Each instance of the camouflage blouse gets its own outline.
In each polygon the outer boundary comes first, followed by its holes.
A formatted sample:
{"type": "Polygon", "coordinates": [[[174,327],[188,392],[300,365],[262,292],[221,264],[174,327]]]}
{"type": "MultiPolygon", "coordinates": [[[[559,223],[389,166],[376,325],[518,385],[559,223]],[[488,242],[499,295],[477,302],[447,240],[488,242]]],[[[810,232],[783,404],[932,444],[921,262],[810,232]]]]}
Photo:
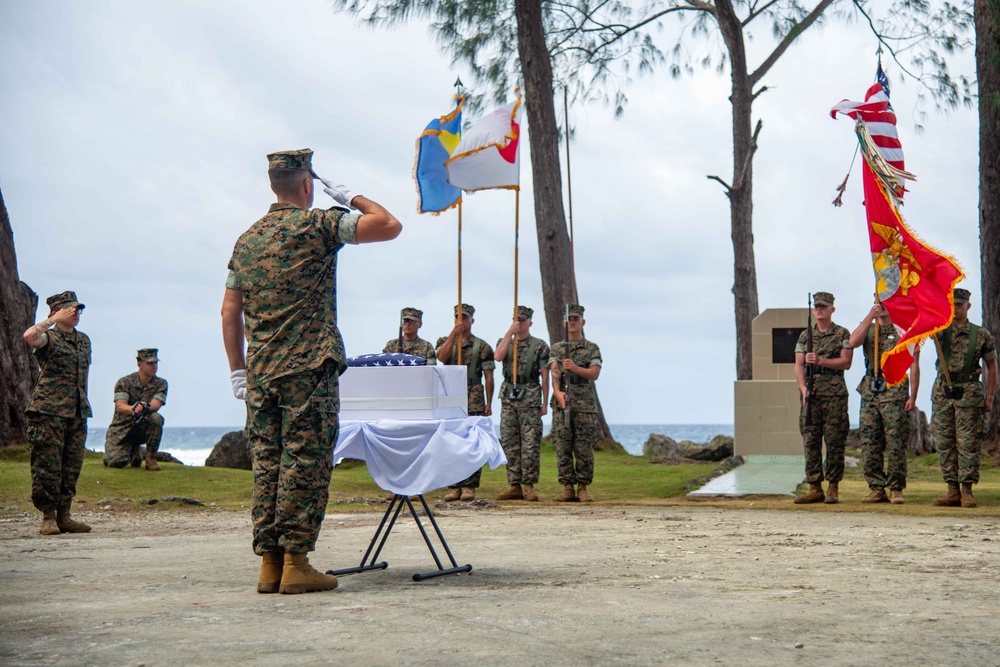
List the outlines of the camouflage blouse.
{"type": "Polygon", "coordinates": [[[91,341],[87,335],[75,329],[67,334],[56,326],[43,335],[43,344],[32,351],[40,365],[40,374],[25,412],[34,412],[68,418],[88,418],[93,416],[87,394],[89,373],[92,357],[91,341]]]}
{"type": "MultiPolygon", "coordinates": [[[[462,350],[462,357],[463,365],[469,366],[468,395],[468,415],[482,415],[486,406],[485,395],[485,389],[482,380],[483,371],[495,369],[494,352],[490,345],[485,341],[474,336],[470,336],[463,341],[462,350]],[[479,344],[479,354],[472,364],[469,363],[473,355],[473,350],[477,340],[479,344]]],[[[446,365],[457,365],[457,353],[455,349],[457,345],[453,347],[452,353],[446,365]]],[[[448,337],[440,337],[435,345],[436,349],[441,349],[448,337]]]]}
{"type": "Polygon", "coordinates": [[[426,359],[428,365],[435,365],[437,360],[434,348],[429,342],[418,337],[411,341],[403,340],[402,350],[399,349],[399,341],[398,337],[387,342],[382,351],[384,353],[396,353],[400,352],[411,355],[422,357],[426,359]]]}
{"type": "Polygon", "coordinates": [[[248,229],[237,241],[229,265],[230,272],[226,286],[242,293],[247,344],[248,386],[258,387],[277,378],[318,368],[327,360],[334,360],[342,369],[347,367],[343,341],[337,326],[336,295],[336,254],[346,244],[357,244],[356,233],[359,216],[340,210],[300,209],[289,203],[278,202],[271,205],[268,213],[248,229]]]}
{"type": "MultiPolygon", "coordinates": [[[[550,356],[550,350],[548,344],[543,340],[530,336],[517,341],[518,366],[518,384],[526,384],[526,395],[519,403],[522,405],[541,406],[542,400],[540,380],[540,370],[548,367],[550,356]],[[536,350],[529,369],[528,365],[527,352],[531,341],[535,341],[536,350]]],[[[501,385],[500,396],[502,403],[510,403],[506,398],[509,386],[508,378],[513,378],[513,355],[514,345],[508,345],[507,353],[503,362],[504,380],[501,385]]],[[[499,346],[503,339],[499,339],[499,346]]]]}
{"type": "MultiPolygon", "coordinates": [[[[842,349],[851,349],[850,342],[850,334],[845,327],[834,324],[825,332],[820,331],[818,325],[813,324],[813,351],[819,358],[834,359],[839,358],[842,349]]],[[[819,396],[845,396],[849,394],[843,373],[832,373],[823,368],[814,377],[814,395],[819,396]]],[[[796,353],[806,353],[807,331],[802,331],[795,348],[796,353]]]]}
{"type": "MultiPolygon", "coordinates": [[[[909,397],[910,389],[908,376],[904,378],[902,382],[892,387],[887,386],[886,391],[879,394],[872,394],[871,389],[871,382],[874,378],[875,366],[873,359],[874,349],[874,323],[869,328],[862,348],[866,365],[866,372],[857,388],[863,399],[870,399],[877,396],[879,403],[900,401],[905,402],[909,397]]],[[[880,355],[894,347],[899,342],[899,335],[894,326],[879,326],[879,351],[880,355]]]]}
{"type": "MultiPolygon", "coordinates": [[[[973,354],[976,364],[974,373],[979,376],[977,380],[961,383],[953,381],[954,385],[960,384],[964,387],[963,398],[953,401],[957,407],[983,407],[985,403],[985,394],[981,378],[981,361],[995,359],[997,355],[994,341],[989,331],[979,326],[976,336],[976,349],[973,354]]],[[[948,362],[949,373],[953,376],[964,371],[971,340],[970,322],[959,328],[953,322],[949,327],[952,341],[948,362]]],[[[939,372],[932,389],[932,402],[937,403],[948,401],[944,393],[945,384],[943,374],[939,372]]],[[[935,367],[941,366],[939,360],[935,367]]]]}
{"type": "MultiPolygon", "coordinates": [[[[571,412],[588,413],[597,413],[597,401],[593,382],[577,383],[571,381],[569,385],[569,407],[571,412]]],[[[584,368],[603,365],[599,347],[591,341],[587,340],[569,341],[570,357],[576,365],[584,368]]],[[[562,373],[562,363],[566,356],[567,341],[561,341],[552,345],[550,355],[550,367],[554,373],[562,373]]],[[[560,409],[553,395],[550,403],[553,409],[560,409]]],[[[565,390],[565,384],[560,384],[561,388],[565,390]]]]}
{"type": "MultiPolygon", "coordinates": [[[[119,379],[115,384],[113,401],[124,400],[131,406],[139,402],[150,402],[154,399],[166,403],[168,384],[165,379],[155,376],[146,384],[142,383],[137,371],[119,379]]],[[[120,443],[128,433],[132,425],[132,415],[115,412],[110,426],[106,435],[106,441],[113,445],[120,443]]]]}

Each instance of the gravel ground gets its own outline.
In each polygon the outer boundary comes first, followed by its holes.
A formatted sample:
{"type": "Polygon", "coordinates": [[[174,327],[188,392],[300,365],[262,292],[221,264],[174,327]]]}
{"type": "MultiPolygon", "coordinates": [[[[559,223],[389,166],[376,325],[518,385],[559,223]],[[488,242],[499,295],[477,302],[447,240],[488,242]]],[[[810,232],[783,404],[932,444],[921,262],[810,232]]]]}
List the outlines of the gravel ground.
{"type": "MultiPolygon", "coordinates": [[[[382,553],[389,569],[342,577],[337,591],[292,596],[256,594],[258,559],[251,554],[249,516],[223,510],[123,513],[92,511],[77,515],[95,528],[87,535],[39,536],[37,514],[0,518],[0,665],[443,665],[660,665],[672,660],[684,665],[886,664],[997,664],[995,637],[1000,633],[996,601],[1000,559],[1000,519],[918,518],[885,514],[735,510],[701,507],[578,507],[561,508],[440,508],[436,513],[459,564],[472,563],[473,572],[414,583],[412,573],[433,569],[433,562],[411,518],[396,528],[382,553]]],[[[323,570],[359,563],[381,514],[328,515],[312,563],[323,570]]]]}

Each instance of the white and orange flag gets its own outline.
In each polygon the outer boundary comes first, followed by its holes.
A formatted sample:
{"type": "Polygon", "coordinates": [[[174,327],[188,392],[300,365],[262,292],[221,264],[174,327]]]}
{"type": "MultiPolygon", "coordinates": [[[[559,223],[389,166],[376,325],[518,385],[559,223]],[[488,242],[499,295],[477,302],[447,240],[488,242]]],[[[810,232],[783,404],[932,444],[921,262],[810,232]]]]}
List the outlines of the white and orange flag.
{"type": "Polygon", "coordinates": [[[519,162],[521,131],[520,123],[521,99],[520,94],[517,100],[488,114],[462,133],[460,142],[450,158],[445,163],[448,181],[452,185],[468,192],[486,189],[519,189],[519,162]]]}

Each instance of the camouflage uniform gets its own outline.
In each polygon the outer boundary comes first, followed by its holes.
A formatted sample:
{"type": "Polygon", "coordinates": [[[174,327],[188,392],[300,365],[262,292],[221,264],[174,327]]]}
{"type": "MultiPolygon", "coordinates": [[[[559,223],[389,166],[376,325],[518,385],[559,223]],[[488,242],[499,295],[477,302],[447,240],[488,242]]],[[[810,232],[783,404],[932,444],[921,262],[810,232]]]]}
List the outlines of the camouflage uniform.
{"type": "MultiPolygon", "coordinates": [[[[115,468],[122,468],[130,464],[134,467],[139,466],[138,448],[140,444],[146,444],[148,453],[156,454],[163,434],[164,418],[157,412],[149,412],[144,419],[133,427],[133,415],[115,412],[107,432],[105,446],[104,465],[115,468]]],[[[158,400],[165,404],[168,388],[166,380],[154,375],[147,384],[142,384],[138,371],[121,378],[115,383],[113,401],[125,400],[130,407],[141,402],[149,403],[153,400],[158,400]]]]}
{"type": "MultiPolygon", "coordinates": [[[[485,390],[482,379],[484,370],[492,371],[495,367],[494,351],[487,342],[473,335],[464,339],[462,347],[462,357],[463,365],[469,366],[468,393],[468,416],[481,416],[485,414],[486,405],[485,396],[485,390]],[[473,360],[473,352],[478,340],[479,352],[477,357],[473,360]]],[[[458,484],[450,485],[452,489],[465,487],[478,488],[480,484],[481,474],[481,469],[474,472],[470,477],[458,484]]],[[[446,365],[457,365],[457,345],[454,345],[446,365]]],[[[434,348],[441,349],[448,337],[439,337],[434,348]]]]}
{"type": "Polygon", "coordinates": [[[978,483],[984,427],[985,394],[980,378],[982,361],[996,359],[996,348],[991,334],[984,328],[978,326],[976,345],[970,356],[971,322],[959,328],[953,323],[939,335],[941,339],[950,339],[950,354],[945,350],[948,360],[948,369],[954,385],[962,387],[964,391],[962,399],[948,399],[945,394],[945,380],[938,361],[939,373],[932,388],[932,431],[939,456],[939,461],[944,481],[950,483],[978,483]],[[971,360],[971,371],[966,365],[967,359],[971,360]]]}
{"type": "MultiPolygon", "coordinates": [[[[87,432],[87,419],[93,415],[87,395],[89,371],[92,360],[91,341],[86,334],[75,329],[67,334],[56,326],[44,333],[42,345],[32,350],[40,366],[40,373],[25,413],[28,440],[31,448],[32,503],[41,512],[69,509],[76,492],[76,485],[82,468],[87,432]]],[[[79,303],[74,292],[65,292],[48,298],[47,303],[53,312],[79,303]]]]}
{"type": "MultiPolygon", "coordinates": [[[[843,477],[846,438],[849,430],[848,401],[849,394],[842,370],[834,370],[815,366],[814,387],[811,399],[811,426],[805,426],[805,409],[803,404],[800,415],[800,430],[803,435],[807,483],[817,484],[825,479],[831,483],[838,483],[843,477]],[[824,467],[822,451],[824,441],[826,446],[826,459],[824,467]]],[[[831,327],[825,332],[820,331],[818,325],[813,324],[813,351],[819,358],[838,359],[842,349],[851,349],[849,339],[851,334],[844,327],[831,323],[831,327]]],[[[796,353],[805,353],[807,332],[803,330],[794,349],[796,353]]]]}
{"type": "MultiPolygon", "coordinates": [[[[872,393],[871,384],[875,374],[874,353],[874,324],[872,324],[863,345],[863,351],[866,363],[866,373],[856,390],[861,394],[860,433],[865,479],[871,489],[903,490],[906,486],[907,466],[907,448],[909,440],[910,420],[905,408],[910,392],[909,379],[905,377],[900,384],[890,387],[879,393],[872,393]]],[[[899,338],[894,326],[879,326],[879,352],[892,349],[897,343],[899,338]]]]}
{"type": "MultiPolygon", "coordinates": [[[[598,441],[598,412],[596,394],[593,387],[593,383],[571,373],[567,396],[567,403],[570,411],[571,421],[569,429],[564,424],[564,411],[553,396],[550,402],[552,409],[552,437],[557,459],[558,482],[562,485],[591,485],[594,474],[594,450],[598,441]]],[[[587,340],[569,341],[569,357],[580,367],[602,366],[600,348],[594,343],[587,340]]],[[[562,362],[567,356],[567,342],[563,341],[553,344],[550,354],[550,367],[565,375],[562,369],[562,362]]]]}
{"type": "Polygon", "coordinates": [[[538,484],[540,468],[540,443],[543,429],[540,410],[542,406],[541,370],[548,367],[550,356],[549,346],[543,340],[530,336],[518,341],[515,336],[512,342],[516,340],[518,361],[517,386],[525,389],[525,396],[519,400],[508,399],[509,391],[515,386],[513,382],[513,360],[514,344],[509,344],[503,363],[504,379],[500,388],[501,411],[500,440],[507,458],[507,476],[509,484],[538,484]],[[535,349],[531,359],[526,358],[533,342],[535,349]]]}
{"type": "MultiPolygon", "coordinates": [[[[343,342],[337,326],[336,301],[336,253],[346,244],[355,244],[359,215],[340,210],[300,209],[291,203],[273,203],[268,212],[237,240],[229,266],[230,272],[226,286],[242,293],[247,344],[248,444],[254,471],[252,511],[254,553],[279,552],[302,553],[314,550],[326,506],[332,466],[332,452],[338,438],[339,376],[346,366],[343,342]]],[[[311,150],[305,160],[298,159],[305,151],[269,155],[270,168],[309,168],[311,150]]]]}
{"type": "MultiPolygon", "coordinates": [[[[418,337],[413,340],[406,340],[401,333],[399,337],[390,340],[385,344],[382,353],[403,353],[422,357],[427,360],[427,365],[436,365],[437,361],[435,349],[429,342],[418,337]],[[402,348],[399,346],[402,339],[402,348]]],[[[407,321],[422,322],[423,312],[417,308],[402,308],[401,315],[401,321],[407,321]]]]}

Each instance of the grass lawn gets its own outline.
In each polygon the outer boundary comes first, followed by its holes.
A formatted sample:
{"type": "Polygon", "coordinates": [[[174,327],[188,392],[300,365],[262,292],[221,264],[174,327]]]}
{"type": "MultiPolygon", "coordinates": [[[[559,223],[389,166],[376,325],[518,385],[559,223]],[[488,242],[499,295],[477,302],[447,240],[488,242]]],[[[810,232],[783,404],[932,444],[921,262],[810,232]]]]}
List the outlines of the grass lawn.
{"type": "MultiPolygon", "coordinates": [[[[644,457],[600,451],[596,452],[595,481],[590,490],[597,504],[612,505],[716,506],[734,509],[780,509],[800,511],[866,511],[923,516],[1000,516],[1000,471],[991,460],[984,459],[980,483],[974,489],[981,507],[974,509],[932,507],[931,501],[945,492],[935,454],[910,459],[905,505],[863,505],[858,501],[869,492],[859,468],[849,468],[840,487],[841,504],[794,505],[790,496],[750,496],[739,498],[686,499],[684,485],[715,470],[716,464],[651,465],[644,457]]],[[[88,450],[77,490],[77,500],[89,504],[112,501],[117,509],[205,511],[175,502],[159,502],[152,506],[146,501],[174,496],[196,499],[209,507],[237,510],[249,508],[253,479],[250,471],[162,463],[162,473],[149,473],[143,468],[111,469],[103,467],[100,454],[88,450]]],[[[330,489],[330,511],[373,511],[385,506],[378,501],[386,494],[373,483],[363,463],[346,463],[334,468],[330,489]]],[[[29,453],[25,446],[0,449],[0,517],[34,511],[30,499],[29,453]]],[[[541,497],[541,503],[504,502],[502,508],[560,507],[551,500],[562,490],[556,478],[554,450],[547,438],[543,443],[541,480],[536,487],[541,497]]],[[[507,485],[505,468],[484,471],[477,498],[493,500],[507,485]]],[[[445,490],[427,493],[428,501],[435,501],[445,494],[445,490]]]]}

